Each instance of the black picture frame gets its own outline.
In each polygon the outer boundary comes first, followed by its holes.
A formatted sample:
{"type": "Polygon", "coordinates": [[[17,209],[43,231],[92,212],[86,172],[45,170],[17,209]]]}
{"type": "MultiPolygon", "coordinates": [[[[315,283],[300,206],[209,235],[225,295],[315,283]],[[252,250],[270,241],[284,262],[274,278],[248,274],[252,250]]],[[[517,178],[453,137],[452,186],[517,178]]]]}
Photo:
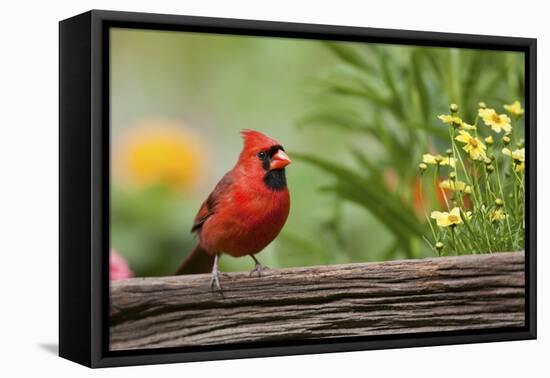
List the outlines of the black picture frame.
{"type": "Polygon", "coordinates": [[[59,293],[59,356],[90,367],[100,367],[285,355],[334,352],[532,339],[536,338],[536,64],[536,39],[398,30],[198,17],[93,10],[59,22],[59,89],[60,158],[59,293]],[[108,315],[109,297],[108,265],[109,233],[109,27],[115,27],[261,36],[385,43],[516,51],[525,52],[525,97],[527,166],[526,175],[527,194],[526,216],[528,220],[525,253],[526,322],[522,328],[366,337],[318,342],[298,342],[290,344],[242,345],[219,347],[152,349],[132,351],[109,351],[108,315]]]}

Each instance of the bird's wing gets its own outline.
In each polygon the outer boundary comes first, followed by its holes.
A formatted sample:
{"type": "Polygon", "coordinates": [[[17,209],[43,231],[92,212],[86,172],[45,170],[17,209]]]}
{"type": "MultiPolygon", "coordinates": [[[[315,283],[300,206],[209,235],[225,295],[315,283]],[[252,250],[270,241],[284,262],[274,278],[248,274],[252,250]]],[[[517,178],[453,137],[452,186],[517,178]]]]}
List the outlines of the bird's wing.
{"type": "Polygon", "coordinates": [[[208,197],[202,204],[196,216],[192,227],[191,232],[199,231],[202,226],[207,219],[215,213],[217,204],[218,204],[220,197],[224,196],[227,192],[232,183],[232,180],[229,171],[218,183],[212,192],[208,197]]]}

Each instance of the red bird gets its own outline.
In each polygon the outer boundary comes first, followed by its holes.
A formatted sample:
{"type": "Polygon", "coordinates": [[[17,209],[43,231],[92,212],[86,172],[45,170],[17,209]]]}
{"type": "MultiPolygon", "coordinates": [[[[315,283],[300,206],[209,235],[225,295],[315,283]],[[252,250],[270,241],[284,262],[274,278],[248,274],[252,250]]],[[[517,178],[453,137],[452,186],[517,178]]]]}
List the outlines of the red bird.
{"type": "Polygon", "coordinates": [[[264,268],[254,255],[264,249],[279,233],[286,221],[290,207],[290,200],[285,173],[285,168],[291,161],[281,144],[257,131],[244,129],[241,133],[244,140],[244,145],[236,165],[223,176],[197,213],[191,231],[198,233],[199,243],[179,267],[175,274],[190,274],[212,272],[210,284],[212,289],[214,283],[221,292],[218,265],[219,255],[223,253],[236,257],[250,255],[256,264],[250,274],[256,273],[260,274],[264,268]]]}

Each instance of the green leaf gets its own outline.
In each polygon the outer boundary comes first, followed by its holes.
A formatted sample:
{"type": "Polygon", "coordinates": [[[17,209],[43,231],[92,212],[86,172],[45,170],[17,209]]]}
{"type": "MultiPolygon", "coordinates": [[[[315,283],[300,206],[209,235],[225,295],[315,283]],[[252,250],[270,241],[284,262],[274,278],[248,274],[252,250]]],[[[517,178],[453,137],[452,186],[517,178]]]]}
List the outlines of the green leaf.
{"type": "Polygon", "coordinates": [[[439,80],[443,80],[443,73],[444,69],[441,67],[442,61],[440,51],[440,49],[432,48],[423,48],[418,50],[422,52],[421,53],[426,59],[426,60],[439,80]]]}
{"type": "Polygon", "coordinates": [[[373,176],[377,178],[377,179],[381,179],[382,175],[379,168],[373,163],[367,155],[358,149],[356,148],[352,148],[351,152],[356,161],[373,176]]]}
{"type": "Polygon", "coordinates": [[[344,43],[340,42],[324,41],[323,43],[336,55],[343,60],[353,66],[359,69],[367,72],[371,72],[375,71],[374,67],[363,58],[355,49],[348,45],[344,43]]]}
{"type": "MultiPolygon", "coordinates": [[[[431,136],[438,138],[442,141],[447,142],[449,137],[447,126],[443,123],[439,122],[435,124],[430,121],[423,123],[411,123],[411,127],[418,129],[422,129],[431,134],[431,136]]],[[[435,118],[435,116],[432,117],[435,118]]]]}
{"type": "Polygon", "coordinates": [[[398,225],[400,229],[405,230],[409,237],[413,235],[420,236],[424,230],[411,209],[403,205],[401,199],[394,193],[389,192],[376,180],[369,180],[362,177],[352,170],[341,165],[319,158],[306,154],[292,153],[293,157],[304,161],[314,165],[329,173],[339,180],[334,189],[341,194],[345,194],[348,199],[363,206],[365,208],[370,210],[384,223],[394,230],[398,225]]]}
{"type": "Polygon", "coordinates": [[[390,69],[389,57],[385,56],[381,63],[382,76],[392,95],[392,106],[396,114],[401,118],[405,117],[404,105],[398,88],[393,74],[390,69]]]}
{"type": "Polygon", "coordinates": [[[360,193],[348,186],[341,185],[337,185],[331,189],[343,198],[349,201],[357,204],[369,211],[379,219],[394,235],[400,242],[401,245],[408,255],[413,255],[409,245],[412,237],[419,236],[409,230],[400,222],[392,219],[391,212],[387,212],[387,204],[380,202],[380,198],[372,198],[360,193]]]}
{"type": "Polygon", "coordinates": [[[316,82],[322,85],[322,89],[327,92],[338,95],[361,98],[361,99],[369,101],[385,108],[391,108],[392,106],[391,100],[384,97],[368,84],[357,81],[354,88],[346,83],[341,83],[326,79],[317,79],[316,82]]]}
{"type": "MultiPolygon", "coordinates": [[[[485,55],[473,53],[469,60],[467,71],[463,84],[463,88],[462,92],[468,97],[472,95],[476,92],[475,89],[479,81],[479,79],[483,71],[484,63],[484,59],[485,55]]],[[[467,106],[467,104],[461,104],[461,106],[467,106]]]]}
{"type": "Polygon", "coordinates": [[[361,132],[372,133],[373,129],[372,125],[369,124],[362,121],[356,116],[352,115],[349,111],[339,110],[341,111],[329,111],[319,113],[314,113],[303,117],[297,121],[297,126],[300,127],[315,125],[332,126],[342,130],[357,132],[361,132]]]}
{"type": "Polygon", "coordinates": [[[426,124],[430,124],[431,112],[431,104],[428,92],[426,85],[422,76],[422,67],[421,69],[422,60],[421,55],[415,51],[412,55],[412,70],[414,81],[413,81],[416,85],[416,90],[419,95],[420,105],[422,112],[422,118],[426,124]]]}

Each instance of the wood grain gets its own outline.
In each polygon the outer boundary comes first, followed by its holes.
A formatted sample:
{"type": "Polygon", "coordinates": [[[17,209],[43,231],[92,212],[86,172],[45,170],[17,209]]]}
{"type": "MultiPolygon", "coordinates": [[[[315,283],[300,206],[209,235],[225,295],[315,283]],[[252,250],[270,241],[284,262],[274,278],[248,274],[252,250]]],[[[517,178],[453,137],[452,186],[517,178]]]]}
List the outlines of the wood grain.
{"type": "Polygon", "coordinates": [[[110,346],[112,350],[311,339],[387,334],[476,329],[523,326],[525,321],[524,252],[507,252],[490,254],[397,261],[269,270],[261,277],[249,277],[248,273],[232,273],[223,275],[224,296],[209,289],[209,275],[196,275],[153,278],[137,278],[111,282],[110,331],[110,346]]]}

